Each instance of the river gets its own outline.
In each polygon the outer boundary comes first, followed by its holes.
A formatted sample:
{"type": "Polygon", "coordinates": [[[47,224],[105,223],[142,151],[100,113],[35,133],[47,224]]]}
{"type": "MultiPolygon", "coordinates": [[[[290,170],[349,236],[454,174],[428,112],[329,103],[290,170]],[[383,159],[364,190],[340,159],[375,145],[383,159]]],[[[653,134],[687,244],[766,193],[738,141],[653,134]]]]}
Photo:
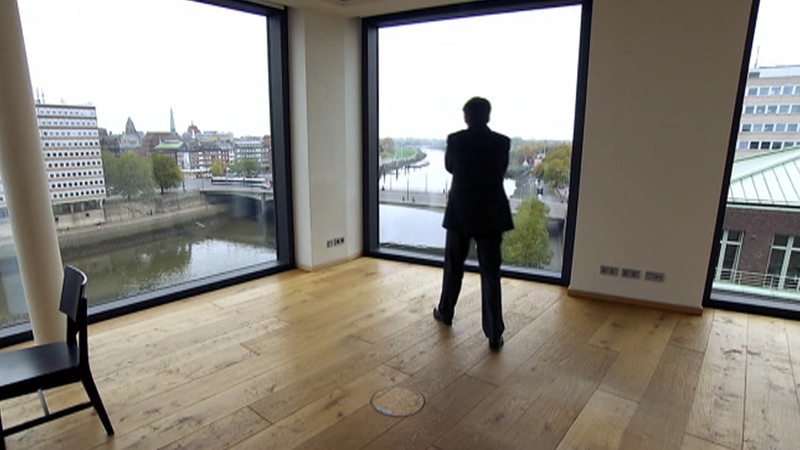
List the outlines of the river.
{"type": "MultiPolygon", "coordinates": [[[[227,272],[254,266],[262,266],[276,259],[274,233],[267,227],[262,226],[252,219],[241,218],[214,221],[206,223],[197,222],[184,228],[178,235],[120,248],[106,249],[98,253],[74,257],[67,255],[64,259],[64,264],[71,264],[85,272],[89,280],[87,287],[87,297],[93,305],[104,303],[168,287],[174,287],[192,281],[227,272]]],[[[27,310],[16,264],[6,262],[0,275],[0,324],[8,325],[26,320],[25,315],[27,310]]]]}

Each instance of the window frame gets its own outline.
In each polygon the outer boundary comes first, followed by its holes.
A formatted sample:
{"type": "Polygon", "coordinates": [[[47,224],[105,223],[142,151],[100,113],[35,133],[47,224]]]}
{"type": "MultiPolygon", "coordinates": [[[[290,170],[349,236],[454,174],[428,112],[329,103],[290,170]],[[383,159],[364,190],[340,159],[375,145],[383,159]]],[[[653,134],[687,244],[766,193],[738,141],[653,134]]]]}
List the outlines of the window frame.
{"type": "MultiPolygon", "coordinates": [[[[503,276],[569,286],[571,277],[577,206],[580,182],[580,173],[588,71],[588,58],[593,0],[529,0],[525,1],[503,0],[486,0],[475,2],[422,9],[365,18],[362,24],[363,148],[363,254],[368,256],[439,267],[443,267],[443,258],[402,251],[381,249],[379,240],[378,131],[378,29],[382,27],[420,23],[448,19],[473,17],[498,13],[506,13],[573,5],[581,5],[577,76],[570,176],[570,190],[564,234],[564,245],[561,271],[558,275],[539,269],[523,269],[504,266],[500,269],[503,276]]],[[[477,263],[467,260],[466,271],[478,271],[477,263]]]]}
{"type": "MultiPolygon", "coordinates": [[[[273,195],[275,220],[276,260],[261,266],[246,268],[215,275],[165,288],[90,307],[88,321],[92,323],[112,318],[233,285],[289,270],[295,266],[291,179],[291,151],[288,81],[288,23],[287,10],[238,0],[185,0],[263,16],[267,29],[269,106],[270,110],[270,133],[272,141],[273,173],[274,188],[273,195]]],[[[0,347],[31,340],[33,336],[29,322],[0,329],[0,347]]]]}
{"type": "Polygon", "coordinates": [[[726,159],[723,178],[720,188],[716,223],[706,276],[706,284],[703,296],[702,306],[794,319],[800,319],[800,304],[770,299],[759,299],[735,296],[721,292],[712,292],[721,245],[724,221],[728,204],[727,199],[729,190],[733,164],[736,152],[736,146],[745,97],[755,30],[760,1],[753,0],[751,7],[747,32],[741,63],[738,88],[735,101],[735,108],[729,136],[728,154],[726,159]]]}

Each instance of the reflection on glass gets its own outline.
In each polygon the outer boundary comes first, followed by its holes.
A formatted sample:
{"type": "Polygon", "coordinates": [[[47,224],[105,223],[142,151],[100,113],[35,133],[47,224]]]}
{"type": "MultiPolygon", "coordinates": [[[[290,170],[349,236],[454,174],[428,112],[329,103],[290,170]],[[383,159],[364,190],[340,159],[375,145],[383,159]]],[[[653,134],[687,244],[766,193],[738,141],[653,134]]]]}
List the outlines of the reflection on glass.
{"type": "Polygon", "coordinates": [[[443,255],[445,232],[441,225],[451,179],[444,166],[445,139],[448,134],[466,128],[461,110],[464,103],[473,96],[485,97],[492,102],[491,129],[513,137],[509,166],[504,186],[511,203],[516,228],[504,236],[504,264],[510,268],[539,269],[560,274],[562,266],[563,238],[567,207],[577,78],[581,6],[566,6],[385,27],[378,29],[379,95],[379,245],[383,251],[402,251],[439,257],[443,255]]]}
{"type": "MultiPolygon", "coordinates": [[[[87,291],[91,305],[154,292],[238,270],[264,268],[276,259],[268,85],[267,25],[265,16],[186,0],[19,0],[20,9],[50,194],[64,263],[76,265],[90,277],[87,291]]],[[[13,250],[13,239],[5,233],[0,277],[0,324],[21,313],[15,300],[19,283],[13,250]]],[[[0,231],[8,219],[6,213],[0,220],[0,231]]]]}

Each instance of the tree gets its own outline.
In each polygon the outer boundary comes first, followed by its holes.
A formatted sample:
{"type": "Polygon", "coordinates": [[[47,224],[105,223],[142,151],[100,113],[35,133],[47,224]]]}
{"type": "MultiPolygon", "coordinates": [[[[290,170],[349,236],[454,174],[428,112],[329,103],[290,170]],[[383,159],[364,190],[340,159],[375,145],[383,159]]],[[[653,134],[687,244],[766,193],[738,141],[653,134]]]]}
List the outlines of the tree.
{"type": "Polygon", "coordinates": [[[141,195],[151,194],[155,186],[152,166],[149,158],[142,157],[132,152],[124,152],[119,158],[109,151],[103,151],[102,155],[106,185],[114,191],[130,200],[141,195]]]}
{"type": "Polygon", "coordinates": [[[380,154],[385,155],[389,155],[393,153],[395,149],[395,141],[391,138],[384,138],[379,141],[380,154]]]}
{"type": "Polygon", "coordinates": [[[225,167],[222,161],[215,159],[212,163],[210,170],[209,170],[212,176],[221,176],[225,175],[225,167]]]}
{"type": "Polygon", "coordinates": [[[231,166],[231,170],[237,173],[242,174],[248,177],[252,177],[256,175],[261,171],[261,167],[259,161],[253,158],[242,158],[236,160],[231,166]]]}
{"type": "Polygon", "coordinates": [[[550,263],[553,254],[549,247],[550,242],[547,224],[549,209],[544,203],[534,197],[524,201],[519,205],[515,218],[515,228],[504,235],[503,242],[503,262],[513,265],[540,268],[550,263]]]}
{"type": "Polygon", "coordinates": [[[570,176],[571,154],[571,145],[564,145],[555,150],[551,151],[536,168],[534,171],[534,175],[540,178],[552,188],[554,189],[563,187],[569,184],[570,176]]]}
{"type": "Polygon", "coordinates": [[[184,178],[183,173],[174,158],[166,155],[158,154],[152,154],[151,158],[152,162],[153,174],[156,185],[160,187],[162,196],[165,190],[170,188],[179,186],[184,178]]]}

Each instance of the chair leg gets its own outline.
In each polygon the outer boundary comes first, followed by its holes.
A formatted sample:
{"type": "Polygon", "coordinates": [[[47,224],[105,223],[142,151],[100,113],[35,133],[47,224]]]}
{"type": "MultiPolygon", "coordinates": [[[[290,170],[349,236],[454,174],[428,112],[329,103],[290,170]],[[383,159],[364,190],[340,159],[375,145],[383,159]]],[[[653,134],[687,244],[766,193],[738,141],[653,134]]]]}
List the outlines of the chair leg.
{"type": "Polygon", "coordinates": [[[98,415],[108,435],[114,435],[114,431],[110,420],[105,409],[98,391],[92,377],[91,373],[87,371],[82,378],[82,383],[90,399],[92,404],[98,415]]]}
{"type": "Polygon", "coordinates": [[[5,450],[5,434],[4,430],[2,426],[2,418],[0,414],[0,450],[5,450]]]}
{"type": "Polygon", "coordinates": [[[38,389],[38,394],[41,406],[42,406],[43,414],[46,416],[50,415],[49,414],[49,410],[45,399],[44,392],[42,389],[38,389]]]}

